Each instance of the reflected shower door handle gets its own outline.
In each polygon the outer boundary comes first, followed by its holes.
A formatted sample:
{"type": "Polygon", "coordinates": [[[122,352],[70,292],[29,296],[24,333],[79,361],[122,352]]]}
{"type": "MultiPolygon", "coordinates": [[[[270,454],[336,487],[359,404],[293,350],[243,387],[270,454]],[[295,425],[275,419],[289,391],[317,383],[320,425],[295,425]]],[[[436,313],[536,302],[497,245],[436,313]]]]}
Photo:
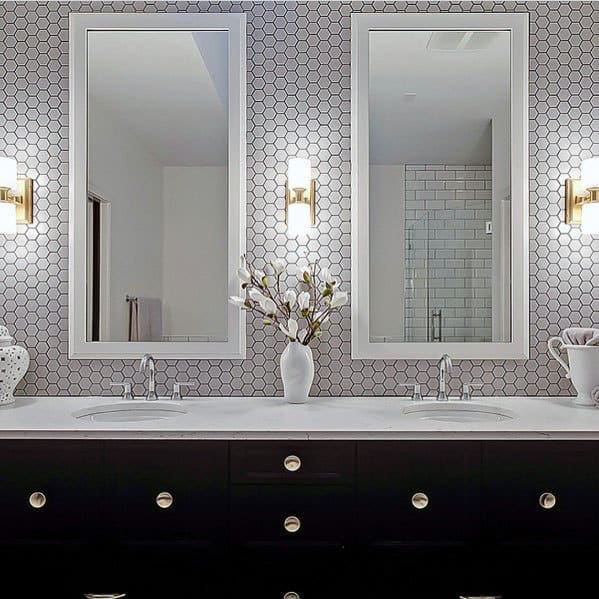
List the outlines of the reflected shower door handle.
{"type": "Polygon", "coordinates": [[[434,342],[442,342],[442,309],[433,309],[430,316],[431,330],[431,341],[434,342]]]}

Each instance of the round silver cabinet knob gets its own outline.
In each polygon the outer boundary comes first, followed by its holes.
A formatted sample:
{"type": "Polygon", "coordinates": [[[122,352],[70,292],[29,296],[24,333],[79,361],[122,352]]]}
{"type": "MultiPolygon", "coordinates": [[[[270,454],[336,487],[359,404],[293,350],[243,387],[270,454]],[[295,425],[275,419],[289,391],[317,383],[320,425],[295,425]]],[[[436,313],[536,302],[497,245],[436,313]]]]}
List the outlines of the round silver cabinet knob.
{"type": "Polygon", "coordinates": [[[288,592],[283,595],[283,599],[301,599],[301,597],[298,593],[291,591],[292,592],[288,592]]]}
{"type": "Polygon", "coordinates": [[[160,492],[156,498],[156,503],[160,508],[165,509],[170,508],[172,505],[174,500],[172,494],[168,492],[160,492]]]}
{"type": "Polygon", "coordinates": [[[288,455],[283,462],[285,469],[290,472],[294,472],[300,470],[301,466],[301,460],[298,456],[294,455],[288,455]]]}
{"type": "Polygon", "coordinates": [[[549,492],[543,492],[539,497],[539,503],[542,508],[547,509],[551,509],[555,507],[557,502],[557,498],[553,493],[549,492]]]}
{"type": "Polygon", "coordinates": [[[41,509],[46,505],[47,499],[43,492],[36,491],[32,493],[29,497],[29,503],[33,508],[37,509],[41,509]]]}
{"type": "Polygon", "coordinates": [[[301,526],[301,522],[299,518],[295,516],[287,516],[284,521],[284,529],[289,533],[294,533],[298,532],[301,526]]]}
{"type": "Polygon", "coordinates": [[[412,497],[411,501],[414,508],[419,509],[423,509],[427,507],[429,503],[429,499],[427,495],[421,492],[416,492],[412,497]]]}

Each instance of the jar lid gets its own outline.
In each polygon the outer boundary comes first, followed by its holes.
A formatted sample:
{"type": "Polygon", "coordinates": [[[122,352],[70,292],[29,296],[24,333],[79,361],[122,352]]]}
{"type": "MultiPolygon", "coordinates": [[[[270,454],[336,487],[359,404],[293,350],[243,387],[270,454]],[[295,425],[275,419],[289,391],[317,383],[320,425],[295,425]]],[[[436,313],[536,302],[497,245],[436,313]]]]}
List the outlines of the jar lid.
{"type": "Polygon", "coordinates": [[[14,339],[10,336],[0,336],[0,347],[8,347],[13,345],[14,343],[14,339]]]}
{"type": "Polygon", "coordinates": [[[0,326],[0,347],[7,347],[13,345],[14,341],[12,337],[9,334],[9,332],[7,328],[3,326],[0,326]]]}

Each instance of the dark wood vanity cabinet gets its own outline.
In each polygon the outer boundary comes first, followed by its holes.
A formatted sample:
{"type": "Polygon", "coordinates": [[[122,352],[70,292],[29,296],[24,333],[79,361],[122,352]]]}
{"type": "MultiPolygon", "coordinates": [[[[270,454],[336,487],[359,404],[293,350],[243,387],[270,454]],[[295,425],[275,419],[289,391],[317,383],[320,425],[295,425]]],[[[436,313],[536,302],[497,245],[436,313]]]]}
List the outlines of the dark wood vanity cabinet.
{"type": "MultiPolygon", "coordinates": [[[[201,596],[235,597],[241,594],[277,599],[315,599],[340,595],[354,597],[411,596],[456,598],[461,595],[548,596],[572,588],[571,574],[581,563],[594,565],[599,546],[599,522],[595,514],[599,498],[598,442],[560,441],[224,441],[157,440],[7,441],[0,442],[4,458],[0,474],[0,557],[7,572],[21,572],[17,567],[26,559],[39,561],[38,576],[26,581],[29,596],[47,593],[50,584],[54,596],[83,597],[83,592],[127,590],[127,598],[177,596],[170,585],[175,575],[177,592],[185,588],[201,596]],[[562,567],[568,557],[572,566],[562,567]]],[[[589,579],[576,575],[577,590],[584,594],[591,586],[589,579]]]]}

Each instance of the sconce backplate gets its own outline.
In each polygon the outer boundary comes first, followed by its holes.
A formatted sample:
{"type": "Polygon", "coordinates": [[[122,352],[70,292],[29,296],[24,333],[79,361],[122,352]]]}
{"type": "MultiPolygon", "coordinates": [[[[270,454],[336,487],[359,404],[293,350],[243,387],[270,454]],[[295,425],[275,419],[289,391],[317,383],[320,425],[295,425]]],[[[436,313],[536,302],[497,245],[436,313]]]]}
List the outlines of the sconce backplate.
{"type": "Polygon", "coordinates": [[[580,194],[580,179],[573,179],[569,178],[565,180],[565,224],[581,224],[582,220],[582,206],[585,201],[588,201],[588,194],[580,194]]]}
{"type": "Polygon", "coordinates": [[[16,215],[18,224],[33,224],[33,179],[29,178],[19,178],[17,181],[17,189],[19,195],[14,197],[16,205],[16,215]]]}
{"type": "MultiPolygon", "coordinates": [[[[315,211],[315,199],[316,195],[315,190],[315,181],[316,180],[312,179],[310,185],[310,190],[309,194],[308,201],[310,205],[310,213],[311,225],[313,228],[316,224],[315,211]]],[[[288,208],[290,203],[292,203],[292,196],[291,198],[292,191],[288,188],[287,181],[285,187],[285,195],[286,199],[285,208],[285,223],[288,224],[288,208]]]]}

